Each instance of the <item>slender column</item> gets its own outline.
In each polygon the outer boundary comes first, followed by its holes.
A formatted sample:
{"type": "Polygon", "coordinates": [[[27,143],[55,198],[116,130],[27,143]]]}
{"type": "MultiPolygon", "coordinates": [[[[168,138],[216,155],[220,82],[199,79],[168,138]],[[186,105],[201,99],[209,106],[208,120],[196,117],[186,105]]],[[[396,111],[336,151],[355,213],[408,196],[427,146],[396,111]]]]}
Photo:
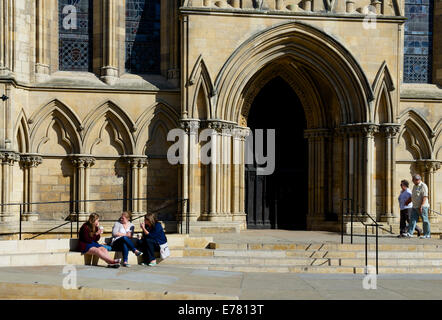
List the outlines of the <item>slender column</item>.
{"type": "Polygon", "coordinates": [[[118,4],[117,0],[102,0],[101,8],[102,8],[102,56],[101,79],[106,83],[111,85],[115,83],[119,76],[118,63],[118,59],[117,22],[118,24],[117,13],[118,4]]]}
{"type": "Polygon", "coordinates": [[[362,214],[369,213],[375,220],[376,218],[373,214],[372,202],[371,200],[373,196],[373,164],[374,142],[374,135],[379,129],[377,125],[373,124],[366,124],[362,126],[363,149],[364,147],[363,158],[363,165],[364,179],[362,191],[362,214]]]}
{"type": "Polygon", "coordinates": [[[89,210],[89,203],[84,201],[89,200],[89,169],[94,165],[96,160],[92,156],[84,155],[78,155],[71,158],[72,163],[76,169],[75,173],[77,173],[75,177],[77,190],[75,200],[79,201],[77,204],[77,208],[79,216],[79,221],[86,221],[90,213],[89,210]]]}
{"type": "MultiPolygon", "coordinates": [[[[0,151],[1,175],[0,190],[1,194],[0,205],[8,204],[11,203],[12,186],[13,178],[13,165],[20,160],[20,156],[14,152],[10,151],[0,151]]],[[[14,208],[7,206],[0,206],[0,221],[3,222],[14,220],[14,208]]]]}
{"type": "Polygon", "coordinates": [[[52,1],[42,0],[37,0],[36,3],[36,54],[36,62],[35,69],[37,81],[42,81],[46,79],[50,72],[49,66],[48,53],[47,55],[48,47],[47,38],[46,36],[49,32],[46,27],[47,20],[46,12],[53,10],[52,5],[52,1]]]}
{"type": "Polygon", "coordinates": [[[327,161],[329,161],[328,154],[326,154],[326,142],[330,135],[329,129],[312,129],[306,130],[304,136],[308,139],[309,145],[309,184],[308,189],[309,191],[308,228],[312,229],[319,225],[323,221],[325,220],[326,208],[326,198],[328,198],[326,183],[327,171],[327,161]]]}
{"type": "Polygon", "coordinates": [[[393,213],[393,210],[395,203],[394,187],[395,177],[395,145],[394,140],[400,129],[400,125],[394,124],[383,124],[381,127],[381,131],[385,140],[384,161],[385,183],[384,189],[385,193],[384,197],[385,208],[383,216],[381,217],[382,221],[388,222],[390,223],[394,222],[395,217],[393,213]]]}
{"type": "Polygon", "coordinates": [[[223,125],[223,129],[222,133],[224,141],[223,146],[223,158],[224,186],[222,192],[224,195],[224,212],[227,216],[232,214],[231,206],[232,198],[231,200],[232,192],[232,177],[231,173],[232,169],[232,132],[234,127],[230,124],[224,123],[223,125]]]}
{"type": "Polygon", "coordinates": [[[130,156],[126,158],[127,167],[128,171],[129,182],[128,189],[128,199],[129,197],[128,203],[134,219],[144,214],[142,207],[142,192],[141,177],[142,169],[147,165],[148,161],[146,156],[138,155],[140,156],[130,156]]]}
{"type": "Polygon", "coordinates": [[[191,221],[195,221],[199,218],[200,214],[199,206],[200,200],[200,196],[197,191],[198,190],[197,185],[196,172],[198,165],[199,161],[198,152],[198,139],[199,121],[194,119],[187,119],[181,121],[181,125],[186,133],[185,138],[187,146],[185,148],[188,161],[186,163],[188,175],[188,183],[187,188],[189,203],[189,218],[191,221]]]}
{"type": "Polygon", "coordinates": [[[24,178],[23,185],[23,201],[25,204],[23,209],[23,213],[22,220],[27,221],[34,221],[38,220],[38,214],[34,212],[33,206],[32,204],[33,200],[33,196],[34,190],[33,191],[35,168],[38,167],[43,161],[41,155],[35,154],[26,154],[21,156],[21,160],[20,160],[23,171],[24,178]]]}
{"type": "MultiPolygon", "coordinates": [[[[430,205],[430,209],[437,210],[435,206],[436,202],[435,199],[436,191],[435,180],[435,176],[436,172],[440,169],[441,165],[441,161],[437,160],[417,160],[415,164],[419,172],[422,176],[424,181],[427,185],[429,190],[429,198],[428,200],[430,205]]],[[[430,222],[434,223],[438,223],[438,216],[430,210],[429,215],[430,222]]]]}
{"type": "Polygon", "coordinates": [[[14,61],[14,48],[13,41],[15,7],[15,0],[0,0],[0,76],[5,76],[10,75],[13,71],[14,67],[13,59],[14,61]]]}

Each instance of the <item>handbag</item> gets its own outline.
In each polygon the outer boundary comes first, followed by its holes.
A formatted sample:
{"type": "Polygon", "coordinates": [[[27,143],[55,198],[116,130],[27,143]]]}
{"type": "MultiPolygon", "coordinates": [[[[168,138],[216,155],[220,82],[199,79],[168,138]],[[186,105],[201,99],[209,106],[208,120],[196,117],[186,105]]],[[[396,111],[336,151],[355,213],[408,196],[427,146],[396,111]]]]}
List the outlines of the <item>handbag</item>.
{"type": "Polygon", "coordinates": [[[167,242],[161,245],[160,246],[160,255],[162,259],[165,259],[169,257],[170,255],[170,250],[168,246],[168,243],[167,242]]]}

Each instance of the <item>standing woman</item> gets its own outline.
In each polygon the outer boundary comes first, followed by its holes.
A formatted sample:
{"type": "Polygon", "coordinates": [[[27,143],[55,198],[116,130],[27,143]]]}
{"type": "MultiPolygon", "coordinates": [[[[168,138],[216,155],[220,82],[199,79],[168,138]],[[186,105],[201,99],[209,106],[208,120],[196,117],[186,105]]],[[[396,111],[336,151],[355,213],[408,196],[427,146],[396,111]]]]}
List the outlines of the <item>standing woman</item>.
{"type": "Polygon", "coordinates": [[[113,239],[111,245],[113,251],[122,251],[123,255],[123,267],[129,267],[128,258],[129,250],[133,252],[137,256],[143,255],[141,254],[143,253],[136,249],[132,241],[134,230],[134,225],[130,222],[131,214],[128,212],[123,212],[119,220],[114,225],[112,232],[113,239]]]}
{"type": "Polygon", "coordinates": [[[88,221],[81,226],[79,233],[79,241],[78,250],[83,254],[87,254],[97,256],[102,259],[107,263],[109,267],[113,267],[118,268],[121,261],[121,259],[112,259],[109,254],[107,249],[103,245],[97,244],[100,238],[103,231],[99,226],[99,215],[94,213],[90,215],[88,221]]]}
{"type": "Polygon", "coordinates": [[[141,223],[141,227],[143,231],[142,245],[143,249],[143,253],[147,255],[147,264],[150,266],[155,266],[156,264],[155,251],[160,251],[160,245],[167,243],[167,239],[163,229],[161,223],[159,223],[156,217],[153,213],[147,213],[145,216],[144,223],[141,223]]]}

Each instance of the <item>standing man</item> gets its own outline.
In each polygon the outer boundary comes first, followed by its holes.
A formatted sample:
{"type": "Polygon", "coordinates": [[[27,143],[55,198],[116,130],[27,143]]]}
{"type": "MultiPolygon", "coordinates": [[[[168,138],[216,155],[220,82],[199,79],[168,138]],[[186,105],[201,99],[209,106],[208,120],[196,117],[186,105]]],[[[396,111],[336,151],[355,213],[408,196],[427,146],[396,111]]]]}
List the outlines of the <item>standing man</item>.
{"type": "Polygon", "coordinates": [[[405,204],[412,202],[412,211],[410,224],[408,230],[406,234],[407,237],[412,237],[414,232],[419,215],[422,216],[424,231],[424,235],[419,238],[423,239],[427,239],[431,237],[430,232],[430,224],[428,216],[429,207],[428,194],[428,188],[426,184],[422,182],[422,179],[420,175],[414,175],[413,178],[414,188],[413,186],[412,197],[405,204]]]}
{"type": "MultiPolygon", "coordinates": [[[[410,223],[411,213],[412,209],[412,205],[411,200],[408,204],[404,204],[409,200],[410,200],[412,196],[412,192],[409,188],[409,182],[406,180],[402,180],[400,185],[401,189],[401,192],[398,198],[400,209],[400,233],[399,237],[405,237],[408,229],[407,224],[409,227],[410,223]]],[[[422,231],[419,226],[416,225],[416,229],[419,237],[421,235],[422,231]]]]}

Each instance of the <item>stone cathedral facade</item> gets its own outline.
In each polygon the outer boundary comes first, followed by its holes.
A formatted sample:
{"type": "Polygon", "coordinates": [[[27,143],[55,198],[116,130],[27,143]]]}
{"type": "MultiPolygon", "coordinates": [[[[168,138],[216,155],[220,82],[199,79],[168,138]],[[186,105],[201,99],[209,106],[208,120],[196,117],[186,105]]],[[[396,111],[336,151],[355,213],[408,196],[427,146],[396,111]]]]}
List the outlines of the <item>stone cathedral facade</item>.
{"type": "Polygon", "coordinates": [[[385,228],[398,233],[399,211],[397,201],[400,181],[418,172],[430,188],[432,233],[441,231],[442,220],[435,211],[442,212],[442,177],[439,170],[442,158],[442,2],[438,0],[55,0],[0,0],[0,107],[0,233],[15,234],[20,216],[20,207],[6,204],[22,203],[21,219],[28,230],[54,225],[76,213],[83,219],[93,212],[112,220],[124,209],[139,215],[159,209],[161,220],[170,221],[170,232],[182,232],[180,221],[188,220],[191,231],[267,228],[338,231],[343,218],[348,225],[347,212],[353,212],[361,221],[369,221],[367,214],[384,223],[385,228]],[[274,174],[267,176],[257,174],[257,166],[245,163],[246,141],[257,129],[276,129],[276,160],[274,174]],[[212,129],[210,137],[216,147],[210,152],[220,158],[239,159],[239,163],[190,163],[171,165],[166,155],[173,141],[167,141],[167,134],[174,128],[184,129],[184,158],[197,158],[204,144],[197,139],[204,129],[212,129]],[[111,202],[82,202],[102,199],[123,199],[111,202]]]}

